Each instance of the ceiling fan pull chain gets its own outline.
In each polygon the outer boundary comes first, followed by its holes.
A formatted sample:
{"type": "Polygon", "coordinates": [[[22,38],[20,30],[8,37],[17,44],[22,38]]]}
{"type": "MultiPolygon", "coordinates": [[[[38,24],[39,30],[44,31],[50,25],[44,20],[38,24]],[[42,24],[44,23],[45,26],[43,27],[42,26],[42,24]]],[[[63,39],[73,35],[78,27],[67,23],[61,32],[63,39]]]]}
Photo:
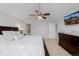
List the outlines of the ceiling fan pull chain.
{"type": "Polygon", "coordinates": [[[39,14],[41,14],[40,6],[40,2],[39,5],[39,14]]]}

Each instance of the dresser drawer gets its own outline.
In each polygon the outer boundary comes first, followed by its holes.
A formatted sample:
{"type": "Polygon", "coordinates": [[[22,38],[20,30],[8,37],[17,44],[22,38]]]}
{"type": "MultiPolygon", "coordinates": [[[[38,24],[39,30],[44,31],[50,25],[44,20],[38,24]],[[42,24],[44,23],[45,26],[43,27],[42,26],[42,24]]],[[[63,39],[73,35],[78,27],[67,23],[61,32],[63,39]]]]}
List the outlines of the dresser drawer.
{"type": "Polygon", "coordinates": [[[71,54],[74,55],[79,55],[79,37],[77,36],[71,35],[60,33],[59,34],[59,45],[62,47],[71,54]]]}

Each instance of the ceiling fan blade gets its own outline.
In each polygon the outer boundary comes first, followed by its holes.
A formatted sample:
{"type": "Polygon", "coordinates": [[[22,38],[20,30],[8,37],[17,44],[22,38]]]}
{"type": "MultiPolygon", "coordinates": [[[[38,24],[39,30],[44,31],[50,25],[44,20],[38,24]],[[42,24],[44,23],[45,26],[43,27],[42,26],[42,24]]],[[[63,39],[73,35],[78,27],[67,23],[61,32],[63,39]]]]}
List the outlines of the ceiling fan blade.
{"type": "Polygon", "coordinates": [[[44,20],[45,18],[46,20],[46,17],[42,16],[44,20]]]}
{"type": "Polygon", "coordinates": [[[45,16],[50,15],[50,13],[44,13],[46,14],[42,14],[45,16]]]}
{"type": "Polygon", "coordinates": [[[35,15],[28,15],[31,16],[37,16],[35,15]]]}

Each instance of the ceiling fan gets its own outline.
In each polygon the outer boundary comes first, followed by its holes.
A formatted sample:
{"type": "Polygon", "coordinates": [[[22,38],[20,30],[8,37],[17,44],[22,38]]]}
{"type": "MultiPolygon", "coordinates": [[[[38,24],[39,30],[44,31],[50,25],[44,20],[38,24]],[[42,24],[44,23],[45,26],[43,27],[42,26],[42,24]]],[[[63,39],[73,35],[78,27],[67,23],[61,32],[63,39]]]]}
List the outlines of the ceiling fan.
{"type": "Polygon", "coordinates": [[[35,19],[45,19],[47,18],[45,17],[50,15],[50,13],[42,13],[40,9],[40,2],[39,4],[39,9],[37,10],[35,10],[35,14],[31,14],[30,16],[33,16],[37,18],[35,19]]]}

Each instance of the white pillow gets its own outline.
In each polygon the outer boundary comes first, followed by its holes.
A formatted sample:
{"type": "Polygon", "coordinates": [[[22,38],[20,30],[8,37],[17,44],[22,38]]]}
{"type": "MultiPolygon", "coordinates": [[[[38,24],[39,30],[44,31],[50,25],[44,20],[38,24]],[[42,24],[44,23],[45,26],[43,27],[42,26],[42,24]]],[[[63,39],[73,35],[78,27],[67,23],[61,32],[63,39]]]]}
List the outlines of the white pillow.
{"type": "Polygon", "coordinates": [[[11,41],[15,40],[14,37],[14,36],[7,34],[9,35],[4,35],[4,39],[7,40],[11,41]]]}
{"type": "Polygon", "coordinates": [[[18,35],[18,32],[12,31],[2,31],[3,35],[5,40],[15,40],[14,36],[18,35]]]}
{"type": "Polygon", "coordinates": [[[14,36],[15,41],[16,40],[19,40],[23,38],[23,35],[18,35],[14,36]]]}
{"type": "Polygon", "coordinates": [[[4,36],[2,35],[0,35],[0,40],[4,40],[4,36]]]}
{"type": "Polygon", "coordinates": [[[19,31],[14,31],[12,32],[16,35],[21,35],[19,31]]]}
{"type": "Polygon", "coordinates": [[[19,40],[23,38],[23,35],[21,34],[17,31],[13,31],[14,35],[13,33],[14,37],[14,39],[17,40],[19,40]]]}
{"type": "Polygon", "coordinates": [[[17,35],[21,34],[17,31],[2,31],[3,35],[11,34],[12,35],[17,35]]]}
{"type": "Polygon", "coordinates": [[[4,35],[5,39],[10,40],[18,40],[22,38],[24,36],[17,31],[2,31],[3,35],[4,35]]]}
{"type": "Polygon", "coordinates": [[[15,40],[19,40],[23,38],[23,35],[18,32],[19,31],[14,31],[14,35],[15,33],[14,38],[15,40]]]}
{"type": "Polygon", "coordinates": [[[3,35],[7,35],[10,34],[12,35],[15,34],[11,31],[2,31],[3,35]]]}

